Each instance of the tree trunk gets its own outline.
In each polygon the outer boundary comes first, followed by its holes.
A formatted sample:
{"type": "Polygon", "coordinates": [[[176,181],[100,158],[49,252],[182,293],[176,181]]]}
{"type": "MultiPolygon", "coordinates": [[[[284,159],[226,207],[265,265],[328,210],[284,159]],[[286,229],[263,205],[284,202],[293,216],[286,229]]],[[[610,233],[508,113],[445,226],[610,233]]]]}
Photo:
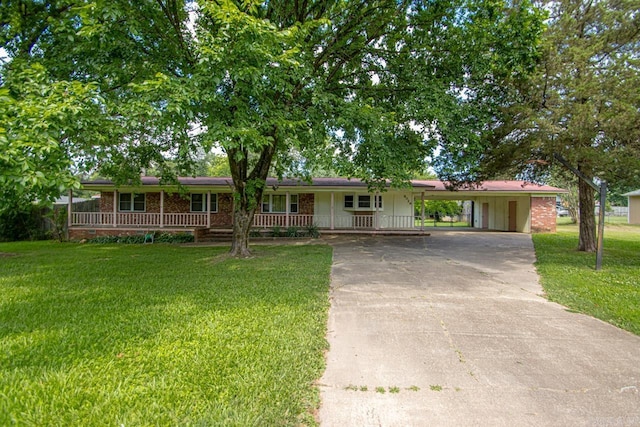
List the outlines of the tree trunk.
{"type": "Polygon", "coordinates": [[[241,209],[243,208],[240,207],[234,208],[233,225],[232,244],[230,252],[231,256],[240,257],[248,257],[252,254],[249,249],[249,234],[253,221],[255,210],[241,209]]]}
{"type": "Polygon", "coordinates": [[[595,203],[594,189],[581,179],[578,181],[579,203],[579,242],[578,251],[595,252],[597,244],[596,243],[595,203]]]}
{"type": "Polygon", "coordinates": [[[238,148],[227,148],[227,153],[234,186],[234,207],[232,245],[230,252],[231,256],[240,257],[247,257],[251,255],[249,247],[249,235],[256,210],[260,207],[265,184],[278,143],[278,129],[275,125],[271,131],[272,143],[261,148],[259,156],[252,170],[249,173],[249,151],[240,144],[238,148]]]}

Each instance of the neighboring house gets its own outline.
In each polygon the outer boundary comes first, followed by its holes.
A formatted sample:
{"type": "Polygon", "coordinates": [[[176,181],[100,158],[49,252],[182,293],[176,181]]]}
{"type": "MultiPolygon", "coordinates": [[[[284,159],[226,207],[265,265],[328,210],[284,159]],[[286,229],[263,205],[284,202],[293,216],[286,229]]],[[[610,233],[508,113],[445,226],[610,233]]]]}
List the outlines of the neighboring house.
{"type": "Polygon", "coordinates": [[[636,190],[628,193],[622,194],[628,198],[628,224],[640,224],[640,190],[636,190]]]}
{"type": "MultiPolygon", "coordinates": [[[[254,227],[258,229],[297,227],[303,227],[313,224],[324,232],[397,233],[421,233],[425,228],[424,213],[416,217],[413,205],[427,199],[472,200],[472,226],[476,228],[521,232],[555,232],[556,195],[564,190],[517,181],[488,181],[477,187],[449,192],[441,181],[413,181],[409,189],[392,189],[379,193],[370,193],[366,184],[356,179],[334,178],[317,178],[311,183],[288,179],[279,181],[270,177],[267,181],[263,201],[254,218],[254,227]]],[[[161,186],[157,177],[142,177],[141,185],[116,187],[110,180],[98,180],[83,182],[83,189],[101,192],[99,210],[95,212],[74,212],[69,210],[70,238],[79,239],[111,234],[132,234],[152,230],[160,230],[169,232],[186,231],[194,234],[196,238],[211,229],[231,229],[233,222],[232,180],[228,178],[206,177],[180,178],[181,190],[174,186],[161,186]]]]}

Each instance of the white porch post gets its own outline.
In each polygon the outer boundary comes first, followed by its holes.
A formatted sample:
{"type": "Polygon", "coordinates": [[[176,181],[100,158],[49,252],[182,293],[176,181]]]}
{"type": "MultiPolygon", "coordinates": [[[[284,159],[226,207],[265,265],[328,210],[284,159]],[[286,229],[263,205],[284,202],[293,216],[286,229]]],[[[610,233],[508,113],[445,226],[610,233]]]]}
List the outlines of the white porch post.
{"type": "Polygon", "coordinates": [[[118,191],[116,190],[114,190],[113,197],[113,226],[114,228],[117,227],[117,210],[118,198],[117,200],[118,191]]]}
{"type": "Polygon", "coordinates": [[[290,220],[289,216],[290,210],[290,193],[288,192],[286,192],[286,205],[285,222],[287,229],[290,225],[290,220]]]}
{"type": "Polygon", "coordinates": [[[425,230],[424,229],[425,213],[425,195],[424,190],[421,194],[421,231],[425,230]]]}
{"type": "Polygon", "coordinates": [[[67,224],[65,237],[68,241],[70,237],[70,228],[72,225],[72,213],[73,199],[72,192],[71,188],[68,192],[68,205],[67,220],[67,224]]]}
{"type": "Polygon", "coordinates": [[[335,229],[334,217],[335,215],[335,196],[334,192],[331,192],[330,214],[330,229],[333,230],[335,229]]]}
{"type": "Polygon", "coordinates": [[[164,226],[164,190],[161,190],[160,195],[160,228],[163,228],[164,226]]]}
{"type": "Polygon", "coordinates": [[[208,190],[207,195],[207,205],[206,209],[207,215],[206,220],[207,218],[207,228],[210,228],[211,226],[211,216],[210,218],[211,212],[210,210],[211,206],[211,192],[212,191],[208,190]]]}
{"type": "Polygon", "coordinates": [[[375,221],[374,226],[375,224],[375,229],[378,230],[379,228],[379,202],[378,204],[379,198],[379,194],[377,191],[374,195],[375,212],[375,216],[374,221],[375,221]]]}
{"type": "Polygon", "coordinates": [[[68,203],[67,222],[67,230],[72,224],[72,213],[73,199],[72,190],[68,190],[68,203]]]}

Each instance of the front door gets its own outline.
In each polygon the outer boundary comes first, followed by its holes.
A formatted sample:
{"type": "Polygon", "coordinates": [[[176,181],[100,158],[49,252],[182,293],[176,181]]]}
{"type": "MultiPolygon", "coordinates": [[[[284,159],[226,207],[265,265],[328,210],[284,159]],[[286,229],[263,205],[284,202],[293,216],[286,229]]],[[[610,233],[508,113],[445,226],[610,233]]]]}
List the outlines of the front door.
{"type": "Polygon", "coordinates": [[[513,232],[517,231],[517,202],[515,201],[509,201],[508,207],[509,211],[508,218],[509,223],[508,226],[508,231],[513,232]]]}

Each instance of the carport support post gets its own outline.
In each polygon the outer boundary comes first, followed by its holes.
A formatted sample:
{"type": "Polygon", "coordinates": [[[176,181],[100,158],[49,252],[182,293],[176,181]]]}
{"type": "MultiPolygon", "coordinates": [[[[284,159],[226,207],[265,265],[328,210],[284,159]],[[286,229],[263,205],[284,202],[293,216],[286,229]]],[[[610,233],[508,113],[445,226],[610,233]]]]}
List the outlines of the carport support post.
{"type": "Polygon", "coordinates": [[[424,191],[422,192],[421,193],[421,231],[424,231],[425,211],[425,195],[424,191]]]}

